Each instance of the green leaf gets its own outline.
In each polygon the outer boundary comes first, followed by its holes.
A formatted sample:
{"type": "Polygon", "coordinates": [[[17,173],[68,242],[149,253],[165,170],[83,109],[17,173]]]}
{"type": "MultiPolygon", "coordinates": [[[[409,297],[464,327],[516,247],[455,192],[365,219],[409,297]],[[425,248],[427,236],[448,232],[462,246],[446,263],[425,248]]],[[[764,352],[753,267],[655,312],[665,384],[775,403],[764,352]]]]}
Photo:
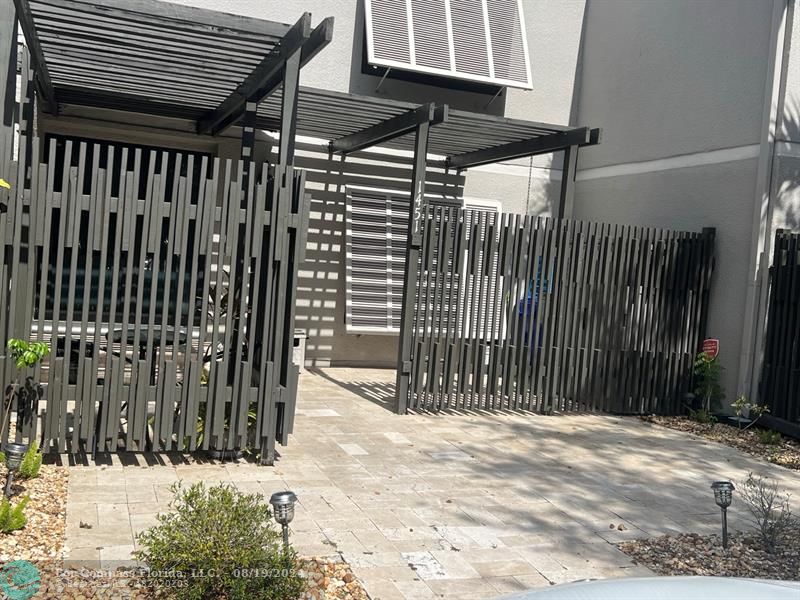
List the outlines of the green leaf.
{"type": "Polygon", "coordinates": [[[13,338],[8,340],[7,345],[12,358],[19,369],[29,368],[34,366],[50,353],[50,347],[47,343],[41,342],[29,342],[22,340],[13,338]]]}

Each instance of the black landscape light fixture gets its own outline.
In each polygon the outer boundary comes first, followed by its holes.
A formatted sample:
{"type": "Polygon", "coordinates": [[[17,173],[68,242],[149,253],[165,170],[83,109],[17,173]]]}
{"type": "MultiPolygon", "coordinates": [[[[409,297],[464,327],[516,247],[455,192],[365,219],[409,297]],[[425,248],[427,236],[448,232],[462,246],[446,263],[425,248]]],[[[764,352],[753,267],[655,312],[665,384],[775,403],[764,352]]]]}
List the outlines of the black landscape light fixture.
{"type": "Polygon", "coordinates": [[[727,508],[731,505],[732,499],[732,494],[735,489],[734,485],[729,481],[717,481],[712,483],[711,487],[714,492],[715,502],[721,508],[722,514],[722,542],[723,548],[728,548],[727,516],[727,508]]]}
{"type": "Polygon", "coordinates": [[[289,523],[293,520],[295,512],[295,504],[297,501],[297,496],[291,491],[275,492],[270,499],[270,504],[272,505],[275,519],[282,527],[284,545],[287,549],[289,544],[288,531],[289,523]]]}
{"type": "Polygon", "coordinates": [[[4,446],[4,450],[8,472],[5,487],[5,496],[10,499],[14,472],[19,469],[23,458],[28,448],[27,444],[22,444],[10,442],[4,446]]]}

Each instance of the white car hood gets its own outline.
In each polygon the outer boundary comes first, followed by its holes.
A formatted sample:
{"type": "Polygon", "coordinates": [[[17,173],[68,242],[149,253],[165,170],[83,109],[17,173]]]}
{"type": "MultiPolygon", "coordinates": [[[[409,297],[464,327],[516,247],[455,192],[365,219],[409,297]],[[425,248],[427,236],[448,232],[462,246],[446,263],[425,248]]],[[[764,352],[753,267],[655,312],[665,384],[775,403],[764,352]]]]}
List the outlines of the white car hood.
{"type": "Polygon", "coordinates": [[[584,581],[533,590],[503,597],[507,600],[706,600],[717,598],[727,600],[800,600],[800,582],[756,580],[715,577],[654,577],[652,578],[630,578],[584,581]]]}

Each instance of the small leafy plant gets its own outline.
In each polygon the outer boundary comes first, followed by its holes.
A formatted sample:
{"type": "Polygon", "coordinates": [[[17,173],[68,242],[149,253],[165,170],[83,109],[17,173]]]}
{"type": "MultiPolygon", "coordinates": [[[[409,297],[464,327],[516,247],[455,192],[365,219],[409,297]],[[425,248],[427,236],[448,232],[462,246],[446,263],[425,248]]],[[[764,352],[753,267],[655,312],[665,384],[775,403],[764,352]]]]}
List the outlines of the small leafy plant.
{"type": "Polygon", "coordinates": [[[18,397],[21,412],[34,410],[35,402],[40,398],[42,393],[41,386],[33,380],[32,376],[26,376],[23,382],[20,382],[23,372],[27,369],[34,367],[44,359],[50,352],[50,346],[43,342],[31,342],[13,338],[8,340],[7,347],[12,358],[19,372],[15,381],[6,388],[3,410],[3,419],[0,425],[0,439],[3,439],[10,417],[10,410],[14,397],[18,397]]]}
{"type": "Polygon", "coordinates": [[[43,457],[42,453],[39,450],[38,442],[34,441],[27,450],[20,464],[17,475],[20,479],[32,479],[38,477],[41,468],[43,457]]]}
{"type": "Polygon", "coordinates": [[[745,395],[741,395],[731,404],[737,417],[737,422],[740,430],[744,431],[751,427],[765,414],[769,412],[769,408],[767,405],[751,404],[745,395]],[[743,417],[749,418],[750,422],[744,428],[741,422],[743,417]]]}
{"type": "Polygon", "coordinates": [[[779,445],[782,441],[782,437],[779,432],[767,429],[757,429],[756,432],[758,439],[761,444],[770,445],[779,445]]]}
{"type": "Polygon", "coordinates": [[[14,360],[17,368],[21,370],[27,368],[33,367],[49,354],[50,350],[49,345],[43,342],[29,342],[22,340],[13,338],[8,341],[7,346],[10,352],[11,356],[14,360]]]}
{"type": "Polygon", "coordinates": [[[751,471],[745,481],[740,487],[740,494],[751,516],[751,520],[766,550],[773,553],[784,540],[788,532],[795,522],[795,518],[791,511],[790,504],[790,494],[779,491],[777,483],[771,482],[768,478],[758,475],[754,475],[751,471]]]}
{"type": "Polygon", "coordinates": [[[721,381],[721,376],[724,369],[720,363],[717,356],[712,356],[705,352],[700,352],[697,356],[694,363],[694,374],[697,379],[695,390],[695,394],[702,399],[702,409],[709,413],[719,408],[725,396],[721,381]]]}
{"type": "Polygon", "coordinates": [[[8,498],[3,497],[0,501],[0,532],[5,533],[9,533],[23,528],[27,522],[27,518],[24,513],[25,508],[29,501],[29,496],[25,496],[16,505],[12,505],[8,498]]]}
{"type": "Polygon", "coordinates": [[[705,409],[701,408],[702,409],[694,410],[690,409],[690,418],[695,421],[702,424],[712,424],[712,425],[718,421],[716,417],[705,409]]]}
{"type": "Polygon", "coordinates": [[[137,541],[140,548],[133,556],[149,568],[148,576],[152,585],[177,598],[207,598],[285,600],[297,599],[305,589],[304,580],[298,572],[296,555],[293,550],[284,548],[279,534],[272,523],[270,507],[259,494],[242,494],[226,484],[208,488],[202,482],[185,489],[180,483],[173,485],[174,498],[171,504],[171,512],[158,515],[158,524],[140,535],[137,541]]]}

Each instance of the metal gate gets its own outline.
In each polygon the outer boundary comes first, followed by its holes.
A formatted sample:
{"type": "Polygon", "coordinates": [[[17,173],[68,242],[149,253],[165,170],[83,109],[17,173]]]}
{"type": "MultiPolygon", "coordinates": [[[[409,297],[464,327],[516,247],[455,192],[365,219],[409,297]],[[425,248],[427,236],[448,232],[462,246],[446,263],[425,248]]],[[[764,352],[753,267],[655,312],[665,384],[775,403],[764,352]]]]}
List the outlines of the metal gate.
{"type": "MultiPolygon", "coordinates": [[[[8,211],[0,213],[0,334],[3,346],[9,337],[47,341],[53,351],[32,376],[43,383],[43,395],[23,402],[13,394],[5,398],[11,409],[2,437],[39,438],[45,451],[152,451],[257,448],[265,462],[273,460],[275,440],[285,443],[293,421],[299,367],[291,363],[297,268],[304,252],[308,210],[303,173],[281,165],[246,163],[181,153],[66,141],[62,149],[51,139],[44,149],[37,138],[22,138],[18,162],[6,161],[1,174],[13,184],[10,192],[3,190],[8,211]]],[[[18,377],[12,360],[0,354],[0,380],[7,383],[18,377]]]]}
{"type": "Polygon", "coordinates": [[[704,333],[714,256],[714,229],[696,233],[485,212],[445,206],[428,206],[425,214],[414,318],[408,408],[415,410],[456,410],[605,411],[621,413],[675,413],[689,388],[694,357],[704,333]]]}
{"type": "Polygon", "coordinates": [[[770,407],[770,416],[796,424],[800,424],[800,234],[778,229],[775,238],[773,261],[770,276],[770,284],[767,328],[759,398],[770,407]]]}

